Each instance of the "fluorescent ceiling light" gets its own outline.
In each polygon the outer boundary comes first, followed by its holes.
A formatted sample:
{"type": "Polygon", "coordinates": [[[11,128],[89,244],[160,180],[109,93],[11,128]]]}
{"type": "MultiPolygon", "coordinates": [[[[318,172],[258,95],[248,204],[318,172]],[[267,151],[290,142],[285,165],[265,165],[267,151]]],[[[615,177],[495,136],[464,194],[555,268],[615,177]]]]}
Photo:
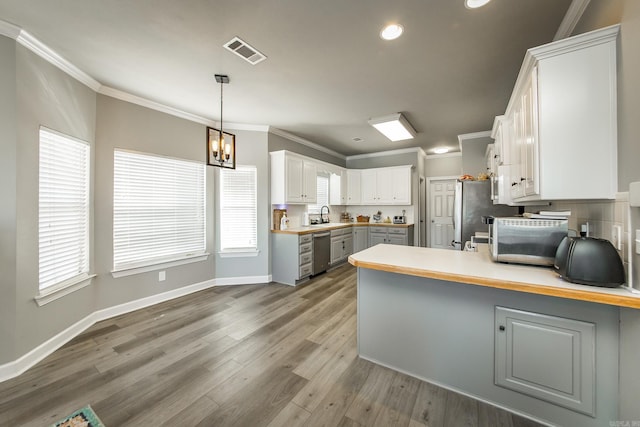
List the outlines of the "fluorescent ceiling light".
{"type": "Polygon", "coordinates": [[[378,118],[373,118],[367,122],[374,127],[385,136],[392,141],[397,141],[415,138],[416,132],[404,116],[400,113],[397,113],[378,118]]]}
{"type": "Polygon", "coordinates": [[[433,151],[436,154],[444,154],[448,152],[449,150],[448,148],[444,147],[440,147],[433,149],[433,151]]]}
{"type": "Polygon", "coordinates": [[[473,9],[481,7],[487,4],[491,0],[465,0],[465,6],[469,9],[473,9]]]}
{"type": "Polygon", "coordinates": [[[385,40],[393,40],[401,36],[403,32],[403,26],[396,24],[391,24],[384,27],[380,33],[380,37],[385,40]]]}

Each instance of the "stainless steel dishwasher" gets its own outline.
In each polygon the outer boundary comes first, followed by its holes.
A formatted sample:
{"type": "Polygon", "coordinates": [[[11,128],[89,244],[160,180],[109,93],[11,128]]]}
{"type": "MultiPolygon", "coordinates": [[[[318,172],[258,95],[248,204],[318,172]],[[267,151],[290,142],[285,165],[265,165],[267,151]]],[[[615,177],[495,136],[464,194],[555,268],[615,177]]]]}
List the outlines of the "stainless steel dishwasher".
{"type": "Polygon", "coordinates": [[[330,260],[330,251],[331,245],[330,232],[320,232],[318,233],[313,233],[313,269],[312,274],[315,275],[323,272],[328,269],[330,260]]]}

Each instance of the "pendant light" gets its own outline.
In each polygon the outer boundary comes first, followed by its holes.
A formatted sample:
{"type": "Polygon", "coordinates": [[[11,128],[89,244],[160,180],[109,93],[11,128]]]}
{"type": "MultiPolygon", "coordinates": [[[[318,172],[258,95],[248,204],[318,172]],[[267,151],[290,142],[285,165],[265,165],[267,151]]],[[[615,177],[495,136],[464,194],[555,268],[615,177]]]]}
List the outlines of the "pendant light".
{"type": "Polygon", "coordinates": [[[207,164],[213,166],[224,168],[235,169],[236,165],[235,135],[224,131],[223,128],[223,85],[229,83],[229,76],[217,74],[215,76],[216,82],[220,84],[220,129],[216,129],[211,127],[207,127],[207,164]]]}

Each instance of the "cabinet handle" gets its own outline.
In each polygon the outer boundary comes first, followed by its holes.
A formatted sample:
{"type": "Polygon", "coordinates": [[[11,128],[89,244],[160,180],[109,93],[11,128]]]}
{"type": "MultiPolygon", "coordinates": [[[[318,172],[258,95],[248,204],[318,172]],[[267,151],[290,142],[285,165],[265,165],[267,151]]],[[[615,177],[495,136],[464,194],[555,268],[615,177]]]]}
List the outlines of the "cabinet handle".
{"type": "Polygon", "coordinates": [[[520,179],[521,183],[522,181],[526,181],[526,178],[522,177],[520,179]]]}
{"type": "Polygon", "coordinates": [[[499,326],[499,330],[503,332],[506,329],[505,326],[501,325],[499,326]]]}

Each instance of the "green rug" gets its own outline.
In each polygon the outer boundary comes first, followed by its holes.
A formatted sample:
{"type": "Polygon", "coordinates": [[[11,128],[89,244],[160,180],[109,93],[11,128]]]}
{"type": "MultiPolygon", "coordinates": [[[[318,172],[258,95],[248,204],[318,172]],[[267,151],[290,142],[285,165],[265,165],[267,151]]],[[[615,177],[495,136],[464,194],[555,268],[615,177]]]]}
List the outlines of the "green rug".
{"type": "Polygon", "coordinates": [[[50,427],[105,427],[104,425],[89,405],[85,406],[85,407],[74,412],[70,415],[63,419],[51,425],[50,427]]]}

